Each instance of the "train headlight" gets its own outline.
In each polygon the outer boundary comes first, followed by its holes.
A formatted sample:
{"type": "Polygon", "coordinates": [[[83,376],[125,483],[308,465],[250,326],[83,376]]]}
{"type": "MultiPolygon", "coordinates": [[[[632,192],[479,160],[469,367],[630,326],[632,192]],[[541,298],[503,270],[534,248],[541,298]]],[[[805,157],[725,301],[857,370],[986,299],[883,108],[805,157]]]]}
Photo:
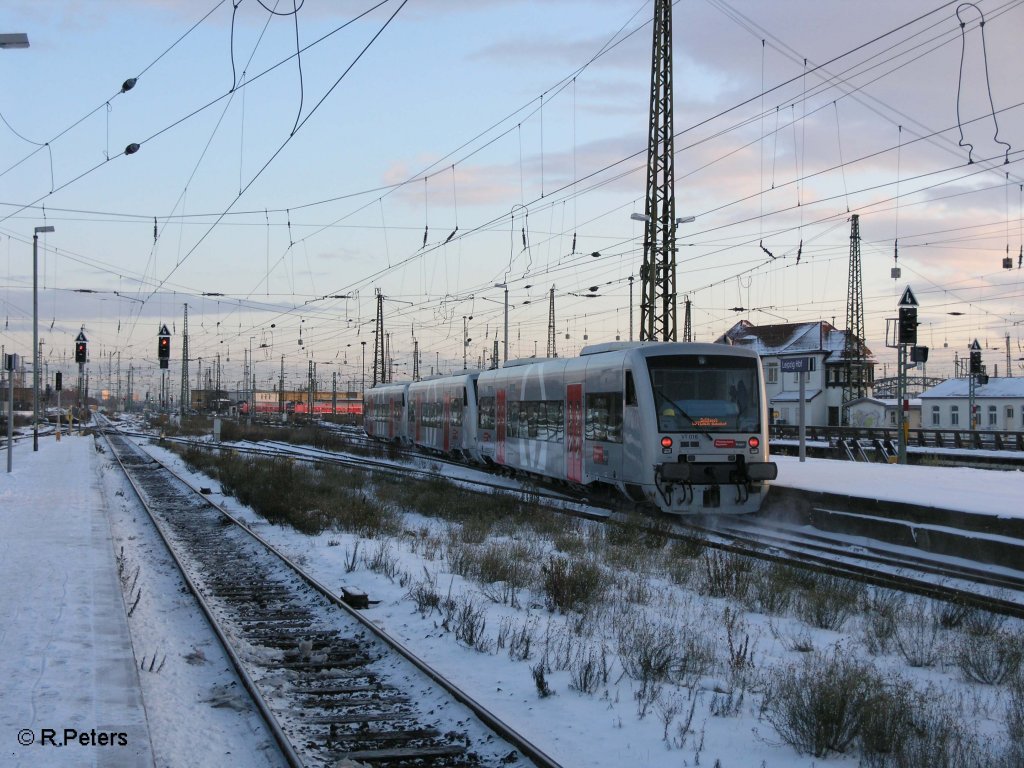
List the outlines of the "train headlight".
{"type": "Polygon", "coordinates": [[[758,436],[753,436],[748,439],[748,445],[750,449],[755,450],[759,448],[760,444],[760,440],[758,436]]]}
{"type": "Polygon", "coordinates": [[[664,436],[661,440],[661,445],[663,449],[671,449],[673,445],[673,439],[668,436],[664,436]]]}

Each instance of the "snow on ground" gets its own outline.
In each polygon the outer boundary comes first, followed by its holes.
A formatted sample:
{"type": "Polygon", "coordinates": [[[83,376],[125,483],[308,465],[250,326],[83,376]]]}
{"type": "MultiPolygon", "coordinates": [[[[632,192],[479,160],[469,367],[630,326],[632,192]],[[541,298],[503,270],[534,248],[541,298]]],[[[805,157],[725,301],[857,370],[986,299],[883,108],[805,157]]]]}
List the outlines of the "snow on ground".
{"type": "MultiPolygon", "coordinates": [[[[618,603],[598,610],[576,634],[572,618],[546,611],[538,597],[521,594],[522,609],[488,601],[474,584],[452,574],[441,553],[422,546],[423,535],[367,542],[337,531],[311,537],[266,522],[231,498],[213,496],[328,585],[354,584],[381,602],[364,613],[539,745],[568,768],[719,766],[723,768],[801,768],[858,765],[855,756],[809,757],[786,745],[761,713],[761,687],[751,684],[741,700],[722,663],[728,656],[730,615],[734,642],[748,638],[759,672],[799,663],[807,655],[795,649],[807,645],[863,658],[884,673],[897,673],[937,701],[948,704],[998,754],[1006,743],[1006,688],[966,683],[951,657],[957,636],[943,633],[941,660],[932,667],[910,668],[893,648],[872,657],[864,647],[861,619],[851,618],[840,632],[816,629],[791,615],[770,616],[750,611],[730,600],[705,598],[656,574],[637,574],[638,592],[647,592],[650,623],[663,623],[678,634],[696,633],[710,641],[717,661],[687,688],[667,686],[641,719],[640,688],[617,663],[613,621],[629,607],[618,603]],[[486,615],[486,634],[494,641],[501,626],[532,627],[537,650],[546,642],[568,653],[603,652],[612,663],[608,681],[590,696],[571,689],[569,671],[556,669],[546,676],[555,695],[541,699],[531,669],[538,660],[511,661],[506,649],[472,650],[458,643],[436,612],[420,615],[409,595],[410,586],[430,575],[443,595],[472,600],[486,615]],[[350,574],[346,566],[357,546],[366,559],[383,548],[398,570],[392,578],[368,569],[365,559],[350,574]]],[[[232,676],[154,537],[133,506],[122,479],[103,472],[104,505],[118,551],[124,544],[126,571],[140,575],[129,605],[140,588],[143,596],[129,621],[136,658],[167,657],[162,671],[139,673],[158,765],[269,765],[276,757],[251,713],[234,711],[232,676]]],[[[1014,510],[1024,488],[1024,473],[857,464],[780,457],[779,484],[1002,514],[1014,510]]],[[[37,517],[46,504],[60,506],[37,476],[94,477],[106,467],[106,458],[90,450],[58,452],[50,437],[38,455],[16,446],[15,474],[0,481],[0,521],[22,508],[37,517]],[[28,476],[31,461],[45,471],[28,476]]],[[[68,636],[68,614],[40,613],[30,623],[0,626],[5,660],[32,666],[32,648],[58,634],[68,636]]],[[[45,575],[40,569],[22,568],[13,574],[9,550],[3,550],[0,572],[12,595],[29,594],[45,575]]],[[[15,754],[11,745],[21,705],[6,694],[0,703],[2,754],[15,754]]],[[[405,517],[405,529],[444,538],[446,525],[411,513],[405,517]]],[[[70,700],[52,704],[57,717],[80,717],[70,700]]],[[[85,668],[95,660],[70,648],[64,651],[85,668]]],[[[165,451],[150,445],[148,449],[185,471],[182,464],[165,451]]],[[[906,611],[927,616],[928,605],[911,600],[906,611]]],[[[195,474],[193,484],[220,489],[215,481],[195,474]]],[[[102,555],[115,573],[117,566],[108,542],[102,555]]],[[[8,668],[7,680],[25,675],[8,668]]],[[[64,516],[82,515],[63,506],[64,516]]]]}
{"type": "Polygon", "coordinates": [[[5,682],[0,704],[0,763],[29,766],[46,765],[268,766],[284,764],[258,715],[248,701],[221,650],[155,533],[133,502],[132,491],[121,473],[110,471],[109,459],[96,451],[93,437],[65,436],[61,442],[40,439],[40,450],[33,454],[31,440],[15,445],[12,473],[0,479],[0,607],[0,676],[5,682]],[[40,729],[74,727],[84,731],[107,726],[127,733],[128,746],[59,748],[39,744],[40,729]],[[138,722],[103,719],[121,713],[108,702],[140,697],[138,722]],[[36,732],[36,743],[19,747],[18,731],[27,728],[36,732]],[[100,598],[112,603],[90,611],[100,598]],[[125,628],[126,611],[137,602],[125,628]],[[105,580],[106,590],[92,582],[105,580]],[[119,561],[125,585],[119,579],[119,561]]]}
{"type": "Polygon", "coordinates": [[[1024,471],[1008,471],[955,467],[874,464],[836,460],[810,459],[801,463],[797,457],[772,456],[779,466],[779,475],[775,484],[800,489],[907,503],[1003,517],[1024,517],[1024,471]]]}

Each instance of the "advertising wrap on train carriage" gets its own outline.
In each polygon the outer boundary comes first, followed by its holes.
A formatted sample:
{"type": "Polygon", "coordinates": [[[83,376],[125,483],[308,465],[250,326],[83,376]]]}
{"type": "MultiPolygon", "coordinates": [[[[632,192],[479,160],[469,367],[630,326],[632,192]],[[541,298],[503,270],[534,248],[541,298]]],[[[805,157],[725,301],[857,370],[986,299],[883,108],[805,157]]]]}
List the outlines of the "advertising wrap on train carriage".
{"type": "Polygon", "coordinates": [[[582,384],[571,384],[566,387],[566,472],[567,479],[573,482],[582,482],[583,446],[583,403],[582,384]]]}

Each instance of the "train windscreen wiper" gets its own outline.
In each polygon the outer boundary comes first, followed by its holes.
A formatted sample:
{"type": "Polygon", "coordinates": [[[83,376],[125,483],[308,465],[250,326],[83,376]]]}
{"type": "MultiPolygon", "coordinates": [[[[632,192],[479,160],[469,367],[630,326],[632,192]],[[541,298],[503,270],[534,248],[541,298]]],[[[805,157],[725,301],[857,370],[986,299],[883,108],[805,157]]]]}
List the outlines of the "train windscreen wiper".
{"type": "Polygon", "coordinates": [[[671,399],[658,389],[654,389],[655,393],[668,403],[669,405],[678,410],[681,415],[690,422],[691,427],[705,436],[710,440],[713,441],[711,434],[706,430],[698,426],[690,415],[675,401],[671,399]]]}

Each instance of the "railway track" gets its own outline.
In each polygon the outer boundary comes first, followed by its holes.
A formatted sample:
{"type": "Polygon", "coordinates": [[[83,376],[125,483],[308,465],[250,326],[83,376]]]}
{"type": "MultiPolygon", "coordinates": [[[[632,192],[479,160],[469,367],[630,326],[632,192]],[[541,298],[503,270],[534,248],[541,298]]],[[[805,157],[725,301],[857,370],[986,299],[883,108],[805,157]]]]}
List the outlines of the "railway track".
{"type": "Polygon", "coordinates": [[[396,768],[496,766],[556,766],[549,757],[348,607],[294,564],[125,437],[107,428],[103,436],[150,515],[290,766],[376,765],[396,768]]]}
{"type": "Polygon", "coordinates": [[[909,547],[894,546],[862,536],[855,537],[810,529],[806,526],[785,523],[763,518],[725,518],[708,523],[698,522],[681,523],[682,532],[701,536],[708,544],[741,554],[802,566],[824,574],[842,576],[871,584],[967,605],[1024,619],[1024,572],[975,562],[965,558],[935,557],[909,547]]]}
{"type": "MultiPolygon", "coordinates": [[[[806,523],[791,523],[762,516],[748,517],[723,516],[715,519],[672,520],[670,535],[685,538],[700,537],[707,545],[741,554],[801,566],[820,573],[842,576],[885,587],[969,605],[1024,619],[1024,571],[973,560],[969,551],[977,540],[977,532],[962,531],[962,553],[930,554],[913,546],[899,546],[864,535],[822,530],[806,523]]],[[[271,441],[231,447],[251,455],[284,455],[314,462],[340,463],[364,469],[425,477],[451,477],[442,468],[450,464],[460,467],[464,465],[430,457],[429,461],[442,467],[441,472],[428,467],[414,470],[390,460],[346,457],[329,451],[271,441]]],[[[595,500],[535,487],[529,491],[539,501],[550,502],[560,512],[590,519],[616,521],[623,513],[623,505],[603,499],[595,500]]],[[[515,480],[482,475],[481,479],[459,479],[460,483],[476,491],[521,491],[515,480]]],[[[872,523],[879,531],[907,525],[905,520],[873,516],[872,523]]],[[[857,514],[850,511],[818,510],[831,513],[833,519],[857,514]]],[[[958,531],[948,530],[944,532],[956,539],[958,531]]],[[[666,519],[654,518],[652,526],[666,519]]]]}

